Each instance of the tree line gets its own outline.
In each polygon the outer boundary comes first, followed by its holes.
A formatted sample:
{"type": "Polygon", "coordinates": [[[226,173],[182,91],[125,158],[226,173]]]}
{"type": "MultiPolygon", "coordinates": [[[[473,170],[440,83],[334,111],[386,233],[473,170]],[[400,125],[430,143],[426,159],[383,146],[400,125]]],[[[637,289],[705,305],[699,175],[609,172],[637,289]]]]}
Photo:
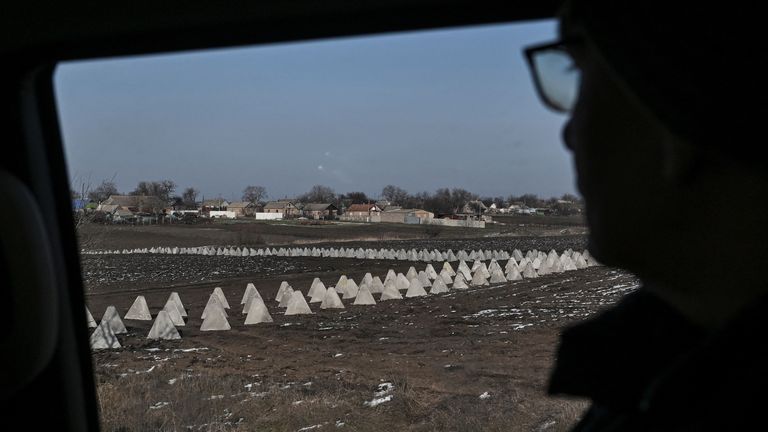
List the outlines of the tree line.
{"type": "MultiPolygon", "coordinates": [[[[551,208],[562,214],[566,214],[574,207],[564,202],[578,205],[582,204],[581,198],[571,194],[565,194],[559,197],[542,198],[534,194],[499,196],[494,197],[482,196],[461,188],[439,188],[434,193],[426,192],[411,193],[400,187],[393,185],[385,185],[377,198],[369,197],[365,192],[357,191],[338,193],[331,187],[323,185],[314,185],[306,192],[297,196],[294,200],[301,203],[332,203],[339,209],[346,208],[353,204],[364,204],[384,200],[390,204],[406,208],[419,208],[441,215],[454,214],[462,211],[465,205],[476,206],[478,211],[481,203],[489,208],[493,203],[499,208],[513,204],[534,208],[551,208]]],[[[193,187],[186,187],[181,194],[175,194],[178,185],[172,180],[165,179],[154,181],[140,181],[130,195],[140,195],[153,196],[173,206],[195,208],[198,204],[199,190],[193,187]]],[[[74,198],[85,198],[96,203],[101,203],[112,195],[120,195],[113,180],[105,180],[95,188],[72,193],[74,198]]],[[[249,185],[244,188],[241,197],[242,201],[258,204],[264,202],[269,196],[265,187],[257,185],[249,185]]]]}

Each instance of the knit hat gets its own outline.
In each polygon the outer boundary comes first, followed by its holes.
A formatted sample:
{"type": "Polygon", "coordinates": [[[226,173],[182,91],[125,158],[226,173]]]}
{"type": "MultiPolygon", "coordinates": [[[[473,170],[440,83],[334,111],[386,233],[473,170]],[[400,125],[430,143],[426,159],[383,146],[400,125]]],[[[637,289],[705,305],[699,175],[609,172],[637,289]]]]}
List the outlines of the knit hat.
{"type": "Polygon", "coordinates": [[[698,145],[721,147],[752,157],[756,148],[763,155],[765,146],[750,146],[763,116],[766,73],[758,64],[763,56],[762,40],[756,33],[763,24],[762,15],[744,2],[686,2],[651,0],[637,1],[594,0],[571,0],[566,2],[560,13],[563,24],[578,23],[588,34],[609,64],[641,101],[648,106],[673,133],[698,145]]]}

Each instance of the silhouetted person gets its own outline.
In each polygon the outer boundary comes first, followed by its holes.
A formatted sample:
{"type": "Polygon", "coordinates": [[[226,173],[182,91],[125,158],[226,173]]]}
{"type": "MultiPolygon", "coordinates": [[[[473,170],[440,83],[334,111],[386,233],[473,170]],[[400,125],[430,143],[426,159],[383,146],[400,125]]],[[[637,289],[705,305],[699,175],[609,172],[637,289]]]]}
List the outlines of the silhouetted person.
{"type": "Polygon", "coordinates": [[[564,331],[550,383],[549,393],[591,398],[593,404],[575,430],[582,431],[671,430],[768,430],[765,408],[768,377],[768,240],[766,213],[768,192],[768,146],[763,135],[764,71],[760,13],[741,2],[689,3],[650,1],[573,0],[561,9],[560,43],[527,49],[539,92],[547,105],[570,116],[562,136],[573,156],[590,231],[589,250],[602,263],[631,271],[642,280],[642,287],[605,312],[564,331]]]}

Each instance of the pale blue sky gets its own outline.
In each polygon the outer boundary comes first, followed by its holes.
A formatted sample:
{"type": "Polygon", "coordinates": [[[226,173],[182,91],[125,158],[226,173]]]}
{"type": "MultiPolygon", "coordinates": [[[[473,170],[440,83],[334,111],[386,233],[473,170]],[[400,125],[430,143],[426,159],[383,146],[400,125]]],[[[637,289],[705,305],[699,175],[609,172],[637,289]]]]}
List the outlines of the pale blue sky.
{"type": "Polygon", "coordinates": [[[530,193],[549,196],[575,192],[570,156],[561,144],[560,131],[566,117],[546,110],[537,98],[520,48],[526,45],[556,38],[555,21],[540,21],[531,23],[487,26],[160,55],[64,63],[57,68],[55,82],[70,176],[96,183],[114,176],[121,191],[131,191],[139,180],[173,179],[181,189],[192,185],[207,197],[239,198],[242,190],[248,184],[265,185],[271,198],[298,195],[317,183],[327,185],[339,192],[362,191],[376,198],[384,185],[395,184],[413,193],[458,186],[488,196],[530,193]]]}

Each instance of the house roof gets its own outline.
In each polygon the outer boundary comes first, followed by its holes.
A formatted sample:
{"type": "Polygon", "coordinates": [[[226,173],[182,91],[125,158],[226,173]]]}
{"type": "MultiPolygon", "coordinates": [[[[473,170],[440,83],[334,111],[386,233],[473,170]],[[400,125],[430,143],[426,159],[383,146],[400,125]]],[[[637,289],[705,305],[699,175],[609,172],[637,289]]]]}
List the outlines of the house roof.
{"type": "Polygon", "coordinates": [[[153,196],[139,195],[112,195],[101,204],[122,206],[123,207],[162,208],[166,207],[166,203],[157,197],[153,196]]]}
{"type": "Polygon", "coordinates": [[[267,203],[264,207],[266,209],[285,209],[289,207],[295,207],[292,202],[288,201],[272,201],[267,203]]]}
{"type": "Polygon", "coordinates": [[[303,210],[308,211],[320,211],[335,210],[337,209],[335,205],[328,203],[309,203],[304,206],[303,210]]]}
{"type": "Polygon", "coordinates": [[[434,215],[434,213],[427,211],[423,209],[407,208],[399,208],[395,210],[386,210],[382,213],[399,214],[406,214],[425,213],[429,214],[434,215]]]}
{"type": "Polygon", "coordinates": [[[381,209],[375,204],[353,204],[348,207],[346,211],[349,212],[362,212],[377,211],[381,211],[381,209]]]}
{"type": "Polygon", "coordinates": [[[243,208],[254,207],[254,204],[251,202],[232,202],[234,203],[229,203],[228,208],[232,209],[233,208],[243,208]]]}
{"type": "Polygon", "coordinates": [[[129,217],[134,216],[134,213],[129,210],[121,209],[117,209],[114,213],[114,215],[122,217],[129,217]]]}
{"type": "Polygon", "coordinates": [[[97,207],[97,210],[102,211],[109,213],[112,213],[116,211],[120,206],[116,204],[102,204],[97,207]]]}
{"type": "Polygon", "coordinates": [[[202,202],[202,206],[207,207],[216,207],[229,206],[229,204],[226,200],[221,198],[216,198],[218,199],[211,199],[205,200],[202,202]]]}

